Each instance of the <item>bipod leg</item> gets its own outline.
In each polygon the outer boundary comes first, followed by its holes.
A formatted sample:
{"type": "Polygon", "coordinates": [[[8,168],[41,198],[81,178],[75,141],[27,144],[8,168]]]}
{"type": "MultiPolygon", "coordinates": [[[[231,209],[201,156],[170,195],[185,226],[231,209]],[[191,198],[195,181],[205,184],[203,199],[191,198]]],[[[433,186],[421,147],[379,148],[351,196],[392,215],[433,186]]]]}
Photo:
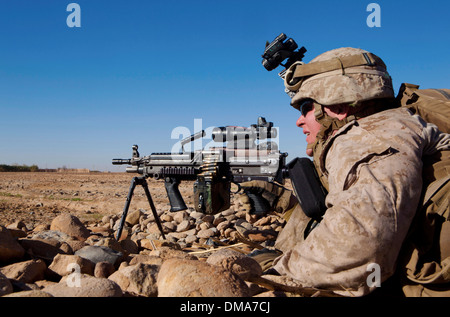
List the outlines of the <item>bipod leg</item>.
{"type": "Polygon", "coordinates": [[[151,196],[146,179],[143,176],[139,181],[140,183],[143,187],[152,211],[154,217],[163,239],[166,239],[164,233],[160,219],[158,215],[151,196]]]}
{"type": "Polygon", "coordinates": [[[118,230],[116,237],[116,239],[118,242],[122,233],[123,228],[128,211],[131,201],[135,187],[138,181],[138,177],[134,177],[131,182],[130,188],[127,196],[126,201],[122,215],[118,230]]]}

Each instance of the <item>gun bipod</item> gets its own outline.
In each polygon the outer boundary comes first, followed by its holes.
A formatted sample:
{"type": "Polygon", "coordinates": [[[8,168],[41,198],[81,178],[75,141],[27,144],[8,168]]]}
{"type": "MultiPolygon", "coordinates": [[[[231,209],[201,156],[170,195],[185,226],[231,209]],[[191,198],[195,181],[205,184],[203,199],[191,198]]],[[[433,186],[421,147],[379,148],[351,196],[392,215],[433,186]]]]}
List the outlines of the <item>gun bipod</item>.
{"type": "Polygon", "coordinates": [[[134,191],[136,185],[141,185],[144,190],[151,209],[159,230],[164,240],[165,237],[162,226],[151,196],[146,179],[145,177],[134,177],[131,182],[130,188],[127,197],[118,230],[116,237],[116,240],[119,241],[123,228],[128,211],[134,191]]]}

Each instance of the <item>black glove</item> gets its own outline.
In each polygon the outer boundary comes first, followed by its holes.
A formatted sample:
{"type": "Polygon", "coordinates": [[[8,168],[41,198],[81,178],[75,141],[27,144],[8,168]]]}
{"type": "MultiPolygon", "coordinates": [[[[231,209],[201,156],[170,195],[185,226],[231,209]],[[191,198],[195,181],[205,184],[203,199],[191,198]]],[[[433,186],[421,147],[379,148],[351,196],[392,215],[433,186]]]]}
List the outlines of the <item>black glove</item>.
{"type": "Polygon", "coordinates": [[[295,205],[296,201],[295,197],[290,190],[274,183],[257,180],[246,182],[240,184],[240,187],[244,190],[244,194],[241,195],[240,200],[243,205],[243,209],[249,212],[254,211],[256,206],[254,201],[252,199],[252,195],[262,197],[264,202],[257,202],[258,205],[265,205],[268,209],[273,210],[279,213],[284,213],[295,205]]]}

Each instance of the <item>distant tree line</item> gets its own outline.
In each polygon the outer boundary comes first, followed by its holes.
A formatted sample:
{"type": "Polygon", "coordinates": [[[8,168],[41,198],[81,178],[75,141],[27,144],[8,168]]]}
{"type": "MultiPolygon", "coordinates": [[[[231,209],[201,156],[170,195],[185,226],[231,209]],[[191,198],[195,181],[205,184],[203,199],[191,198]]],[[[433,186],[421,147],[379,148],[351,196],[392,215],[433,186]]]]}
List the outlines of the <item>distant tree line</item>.
{"type": "Polygon", "coordinates": [[[0,164],[0,172],[37,172],[38,170],[39,169],[37,165],[33,165],[29,166],[25,165],[15,165],[17,164],[12,165],[0,164]]]}

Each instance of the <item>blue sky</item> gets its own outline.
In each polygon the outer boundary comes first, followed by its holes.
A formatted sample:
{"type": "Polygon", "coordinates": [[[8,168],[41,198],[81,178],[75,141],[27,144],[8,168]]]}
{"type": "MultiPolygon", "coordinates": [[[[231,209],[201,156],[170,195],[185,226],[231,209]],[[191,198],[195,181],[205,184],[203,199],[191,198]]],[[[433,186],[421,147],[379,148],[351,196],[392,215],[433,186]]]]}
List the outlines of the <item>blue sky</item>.
{"type": "Polygon", "coordinates": [[[202,128],[230,125],[247,126],[256,122],[257,116],[264,116],[280,129],[279,147],[292,158],[304,155],[306,145],[301,130],[294,125],[299,113],[291,108],[281,80],[276,76],[281,67],[269,73],[260,63],[266,40],[271,41],[282,32],[295,39],[298,44],[307,48],[305,62],[328,50],[345,46],[360,47],[379,55],[386,63],[397,90],[402,82],[416,83],[425,88],[450,88],[450,45],[448,39],[450,5],[448,1],[377,1],[381,9],[381,27],[369,28],[366,23],[368,1],[354,0],[330,1],[203,0],[175,1],[32,0],[1,0],[0,8],[0,164],[36,164],[42,168],[70,167],[117,171],[124,170],[110,165],[113,157],[129,158],[132,144],[138,144],[141,154],[170,151],[180,138],[172,138],[172,133],[179,126],[196,133],[195,119],[201,119],[202,128]],[[65,8],[72,2],[78,3],[81,9],[81,27],[68,28],[66,21],[69,14],[65,8]]]}

